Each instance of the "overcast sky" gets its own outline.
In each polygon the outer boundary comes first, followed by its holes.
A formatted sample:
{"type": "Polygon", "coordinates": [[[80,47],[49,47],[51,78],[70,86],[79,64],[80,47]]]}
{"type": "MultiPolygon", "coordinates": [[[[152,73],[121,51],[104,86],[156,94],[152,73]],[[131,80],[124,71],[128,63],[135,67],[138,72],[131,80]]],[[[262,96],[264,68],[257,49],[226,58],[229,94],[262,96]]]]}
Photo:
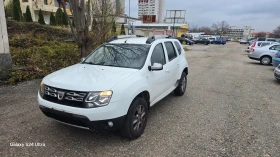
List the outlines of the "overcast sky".
{"type": "MultiPolygon", "coordinates": [[[[166,0],[166,5],[165,9],[168,10],[177,9],[182,10],[186,10],[186,20],[190,25],[190,27],[195,26],[210,26],[215,22],[224,20],[228,22],[232,26],[251,26],[257,31],[268,31],[270,32],[280,24],[280,0],[166,0]]],[[[138,0],[131,0],[131,17],[138,17],[138,0]]],[[[129,7],[129,0],[126,0],[126,12],[128,15],[129,7]]]]}

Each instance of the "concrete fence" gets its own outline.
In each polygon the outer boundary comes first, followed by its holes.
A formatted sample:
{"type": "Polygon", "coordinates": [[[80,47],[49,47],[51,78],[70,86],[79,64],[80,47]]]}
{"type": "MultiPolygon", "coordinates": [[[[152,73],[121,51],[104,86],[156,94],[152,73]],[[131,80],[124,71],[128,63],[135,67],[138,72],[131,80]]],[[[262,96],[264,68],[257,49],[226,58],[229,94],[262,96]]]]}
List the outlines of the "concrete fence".
{"type": "Polygon", "coordinates": [[[0,79],[3,79],[7,77],[8,75],[8,73],[12,66],[12,61],[10,52],[9,47],[8,36],[7,32],[7,28],[5,16],[4,5],[3,1],[1,0],[0,3],[0,79]]]}

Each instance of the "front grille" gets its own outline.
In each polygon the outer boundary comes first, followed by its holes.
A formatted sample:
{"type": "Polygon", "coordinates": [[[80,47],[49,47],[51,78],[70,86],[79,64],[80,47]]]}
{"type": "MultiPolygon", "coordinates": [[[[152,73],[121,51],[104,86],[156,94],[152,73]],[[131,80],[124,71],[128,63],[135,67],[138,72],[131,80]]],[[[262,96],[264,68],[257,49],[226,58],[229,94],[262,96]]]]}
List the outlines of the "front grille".
{"type": "Polygon", "coordinates": [[[73,91],[57,88],[45,85],[44,88],[44,92],[43,99],[47,100],[48,101],[63,105],[70,106],[74,107],[85,108],[84,100],[85,100],[88,93],[87,92],[73,91]]]}

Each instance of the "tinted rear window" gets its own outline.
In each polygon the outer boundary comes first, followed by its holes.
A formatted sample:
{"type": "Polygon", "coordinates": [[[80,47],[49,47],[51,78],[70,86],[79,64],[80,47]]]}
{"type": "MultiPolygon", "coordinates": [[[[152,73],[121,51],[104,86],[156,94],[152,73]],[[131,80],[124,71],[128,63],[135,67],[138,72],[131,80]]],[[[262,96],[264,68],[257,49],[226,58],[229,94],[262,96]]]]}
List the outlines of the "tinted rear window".
{"type": "Polygon", "coordinates": [[[175,42],[174,42],[178,51],[179,55],[181,54],[182,50],[181,46],[180,45],[176,40],[175,42]]]}
{"type": "Polygon", "coordinates": [[[173,45],[172,42],[165,42],[166,49],[168,54],[169,61],[170,61],[177,57],[177,55],[173,45]]]}
{"type": "Polygon", "coordinates": [[[265,41],[266,38],[258,38],[258,41],[265,41]]]}

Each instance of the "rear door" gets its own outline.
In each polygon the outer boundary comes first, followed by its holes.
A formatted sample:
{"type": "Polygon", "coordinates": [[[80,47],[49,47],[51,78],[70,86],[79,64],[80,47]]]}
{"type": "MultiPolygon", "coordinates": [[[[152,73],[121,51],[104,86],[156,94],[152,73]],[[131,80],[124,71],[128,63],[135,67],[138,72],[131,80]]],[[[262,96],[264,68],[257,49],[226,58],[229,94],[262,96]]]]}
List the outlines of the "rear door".
{"type": "Polygon", "coordinates": [[[272,57],[274,57],[277,52],[280,51],[280,45],[273,45],[275,46],[271,46],[269,49],[269,51],[272,57]]]}
{"type": "Polygon", "coordinates": [[[178,78],[176,77],[178,72],[179,63],[177,51],[176,52],[175,45],[170,41],[166,41],[168,42],[164,42],[166,53],[167,51],[167,67],[166,72],[168,73],[169,77],[168,84],[169,88],[173,87],[175,85],[178,78]]]}

